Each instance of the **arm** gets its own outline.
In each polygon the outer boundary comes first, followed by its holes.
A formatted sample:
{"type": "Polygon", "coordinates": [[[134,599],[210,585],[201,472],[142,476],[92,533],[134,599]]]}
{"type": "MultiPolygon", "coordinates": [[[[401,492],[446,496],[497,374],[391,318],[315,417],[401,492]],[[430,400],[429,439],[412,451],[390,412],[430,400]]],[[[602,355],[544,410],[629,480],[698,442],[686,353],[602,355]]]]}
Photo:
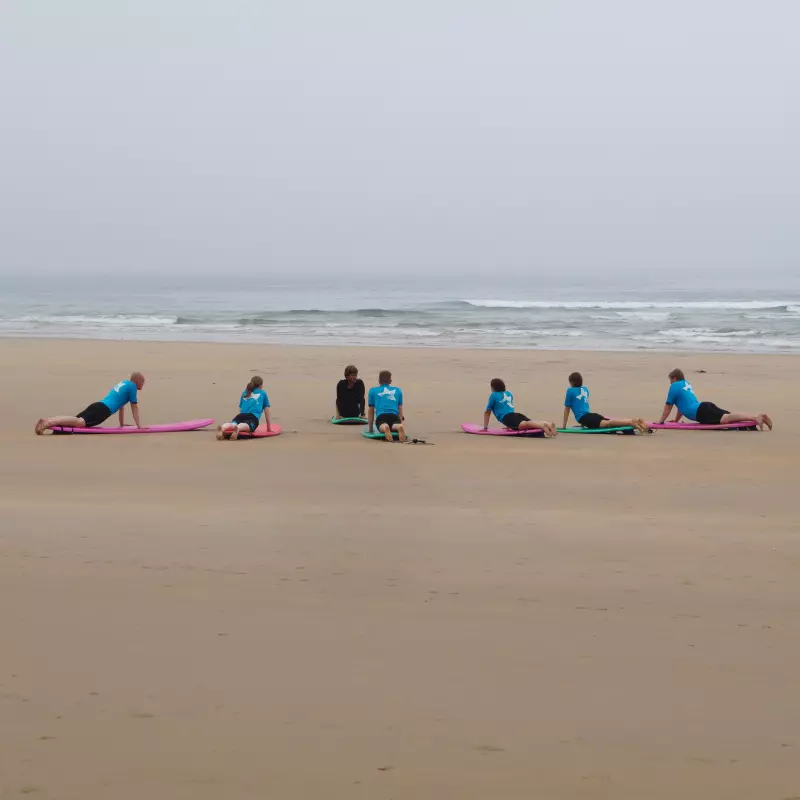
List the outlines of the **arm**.
{"type": "Polygon", "coordinates": [[[132,404],[131,406],[133,418],[137,428],[141,428],[143,427],[140,420],[139,409],[138,404],[132,404]]]}
{"type": "Polygon", "coordinates": [[[398,414],[402,423],[405,419],[404,414],[404,408],[403,404],[399,404],[398,407],[398,414]]]}
{"type": "Polygon", "coordinates": [[[369,434],[373,432],[375,414],[375,410],[372,406],[369,408],[368,419],[368,428],[369,434]]]}
{"type": "Polygon", "coordinates": [[[122,406],[119,410],[119,427],[124,427],[124,406],[122,406]]]}
{"type": "Polygon", "coordinates": [[[564,406],[564,410],[563,417],[563,422],[562,427],[566,429],[571,409],[572,408],[564,406]]]}
{"type": "Polygon", "coordinates": [[[490,421],[491,416],[491,412],[489,410],[485,410],[484,415],[483,424],[483,428],[484,430],[488,430],[488,426],[490,421]]]}
{"type": "Polygon", "coordinates": [[[268,432],[272,431],[271,430],[271,412],[269,406],[264,408],[264,416],[268,432]]]}
{"type": "Polygon", "coordinates": [[[663,424],[668,417],[673,407],[672,404],[667,403],[664,407],[661,417],[658,424],[663,424]]]}
{"type": "Polygon", "coordinates": [[[363,417],[365,413],[366,407],[366,398],[365,394],[366,390],[363,382],[360,389],[359,404],[359,414],[363,417]]]}

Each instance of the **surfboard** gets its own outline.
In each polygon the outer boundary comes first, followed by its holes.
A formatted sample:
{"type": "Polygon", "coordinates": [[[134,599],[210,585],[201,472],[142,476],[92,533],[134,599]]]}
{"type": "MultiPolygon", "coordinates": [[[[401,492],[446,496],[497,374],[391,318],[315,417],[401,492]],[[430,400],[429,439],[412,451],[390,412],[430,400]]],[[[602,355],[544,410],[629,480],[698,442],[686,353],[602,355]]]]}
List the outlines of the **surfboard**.
{"type": "Polygon", "coordinates": [[[653,429],[692,430],[758,430],[757,426],[757,422],[754,420],[727,424],[723,425],[704,425],[696,423],[649,423],[653,429]]]}
{"type": "Polygon", "coordinates": [[[485,431],[482,425],[470,423],[463,423],[460,428],[466,433],[478,435],[510,436],[527,437],[544,437],[544,431],[540,429],[530,429],[519,431],[503,428],[490,428],[485,431]]]}
{"type": "Polygon", "coordinates": [[[333,417],[335,418],[331,418],[331,423],[338,425],[363,425],[367,423],[367,419],[359,417],[337,418],[333,417]]]}
{"type": "Polygon", "coordinates": [[[626,426],[605,428],[593,429],[584,428],[580,426],[572,426],[570,427],[557,429],[559,433],[572,434],[570,433],[579,434],[634,434],[636,430],[631,426],[626,426]]]}
{"type": "Polygon", "coordinates": [[[214,422],[214,418],[207,418],[174,423],[148,426],[143,428],[138,428],[134,425],[119,427],[105,427],[99,426],[88,428],[65,428],[57,427],[52,429],[53,433],[62,434],[136,434],[182,432],[199,430],[207,427],[214,422]]]}
{"type": "MultiPolygon", "coordinates": [[[[382,440],[386,441],[384,434],[377,430],[374,430],[370,433],[367,428],[363,428],[362,434],[365,438],[377,440],[382,440]]],[[[394,431],[393,430],[392,435],[394,440],[398,440],[398,432],[394,431]]]]}
{"type": "Polygon", "coordinates": [[[240,432],[238,438],[241,439],[245,438],[249,439],[254,438],[268,438],[280,435],[282,432],[282,428],[279,424],[272,423],[270,432],[266,430],[266,425],[262,424],[252,433],[246,432],[240,432]]]}

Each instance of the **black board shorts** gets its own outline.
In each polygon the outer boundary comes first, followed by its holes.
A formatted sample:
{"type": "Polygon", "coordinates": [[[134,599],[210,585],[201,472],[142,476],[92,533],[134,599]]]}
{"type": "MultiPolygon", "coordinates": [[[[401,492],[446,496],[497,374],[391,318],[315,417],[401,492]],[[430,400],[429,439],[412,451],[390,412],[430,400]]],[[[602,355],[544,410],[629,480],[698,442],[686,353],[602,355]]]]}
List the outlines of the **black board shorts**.
{"type": "Polygon", "coordinates": [[[101,424],[112,415],[111,410],[102,402],[94,402],[75,416],[84,420],[86,427],[95,427],[101,424]]]}
{"type": "Polygon", "coordinates": [[[375,426],[379,431],[383,424],[389,424],[390,428],[396,424],[402,423],[400,418],[397,414],[387,413],[378,416],[375,421],[375,426]]]}
{"type": "Polygon", "coordinates": [[[609,419],[597,413],[587,412],[578,420],[578,424],[583,427],[589,429],[596,430],[602,427],[601,423],[609,419]]]}
{"type": "Polygon", "coordinates": [[[503,425],[507,428],[514,430],[519,430],[520,423],[531,420],[523,414],[512,412],[507,414],[502,418],[501,423],[503,425]]]}
{"type": "Polygon", "coordinates": [[[711,402],[701,402],[696,411],[696,420],[699,424],[708,425],[717,425],[721,424],[722,417],[730,412],[720,408],[711,402]]]}
{"type": "Polygon", "coordinates": [[[259,418],[251,413],[240,413],[233,418],[232,422],[239,425],[240,423],[247,424],[250,428],[251,433],[255,431],[259,423],[259,418]]]}

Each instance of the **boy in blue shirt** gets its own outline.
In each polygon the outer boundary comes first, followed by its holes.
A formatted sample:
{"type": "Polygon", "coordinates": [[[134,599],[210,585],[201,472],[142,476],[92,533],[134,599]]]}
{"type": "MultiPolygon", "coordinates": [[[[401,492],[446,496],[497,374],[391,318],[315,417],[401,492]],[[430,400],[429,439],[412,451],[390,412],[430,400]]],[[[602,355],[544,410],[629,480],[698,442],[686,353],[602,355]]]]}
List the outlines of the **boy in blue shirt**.
{"type": "Polygon", "coordinates": [[[640,433],[652,433],[650,426],[642,418],[619,419],[611,419],[590,411],[589,400],[589,389],[584,385],[582,375],[577,372],[573,372],[568,379],[570,385],[566,393],[564,404],[563,427],[566,428],[571,410],[576,421],[582,427],[593,430],[605,428],[613,428],[630,426],[640,433]]]}
{"type": "Polygon", "coordinates": [[[502,425],[511,430],[520,431],[535,429],[543,429],[545,437],[549,438],[557,435],[555,424],[551,422],[531,420],[525,415],[515,411],[513,394],[506,389],[506,385],[502,379],[496,378],[490,382],[491,391],[484,414],[484,430],[488,430],[488,426],[492,412],[502,425]]]}
{"type": "Polygon", "coordinates": [[[41,435],[47,430],[55,427],[74,428],[89,428],[98,426],[113,414],[119,412],[119,426],[124,427],[124,406],[130,403],[133,417],[137,428],[142,428],[139,414],[138,401],[138,391],[142,389],[145,383],[145,378],[141,372],[133,372],[128,380],[121,381],[113,387],[102,401],[92,403],[75,416],[64,416],[49,418],[40,418],[35,427],[36,434],[41,435]]]}
{"type": "Polygon", "coordinates": [[[267,432],[271,431],[271,417],[269,397],[263,389],[263,377],[255,375],[251,378],[240,398],[239,405],[240,413],[235,416],[232,421],[218,426],[216,437],[219,441],[228,438],[233,441],[237,440],[241,433],[254,433],[259,423],[262,412],[265,418],[267,432]]]}
{"type": "Polygon", "coordinates": [[[770,416],[764,412],[759,414],[732,412],[722,409],[711,402],[700,402],[697,398],[690,383],[686,379],[682,370],[677,368],[668,373],[671,384],[666,402],[659,424],[663,424],[667,419],[673,407],[677,406],[676,415],[671,422],[677,423],[684,417],[703,425],[723,425],[754,420],[761,431],[765,426],[772,431],[773,424],[770,416]]]}
{"type": "Polygon", "coordinates": [[[368,395],[368,430],[371,434],[375,427],[384,435],[387,441],[393,441],[393,432],[397,432],[399,442],[405,442],[407,438],[404,425],[403,400],[403,394],[400,388],[391,386],[392,378],[391,371],[384,370],[379,373],[379,386],[370,388],[368,395]]]}

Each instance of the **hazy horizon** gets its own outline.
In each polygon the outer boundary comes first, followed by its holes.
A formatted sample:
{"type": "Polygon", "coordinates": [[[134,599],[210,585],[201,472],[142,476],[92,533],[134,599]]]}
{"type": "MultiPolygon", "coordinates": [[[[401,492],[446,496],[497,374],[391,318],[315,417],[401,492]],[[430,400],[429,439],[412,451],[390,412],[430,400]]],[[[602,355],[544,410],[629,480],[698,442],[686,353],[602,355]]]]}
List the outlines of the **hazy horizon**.
{"type": "Polygon", "coordinates": [[[0,90],[3,102],[0,201],[0,277],[74,276],[81,280],[110,273],[172,280],[219,275],[282,282],[373,276],[381,282],[487,280],[508,297],[515,277],[566,281],[581,275],[697,276],[706,281],[796,275],[800,252],[800,118],[798,100],[800,5],[790,2],[679,2],[660,7],[641,3],[410,3],[391,8],[364,2],[229,3],[212,7],[177,0],[126,7],[88,1],[65,5],[8,3],[0,36],[0,90]]]}

